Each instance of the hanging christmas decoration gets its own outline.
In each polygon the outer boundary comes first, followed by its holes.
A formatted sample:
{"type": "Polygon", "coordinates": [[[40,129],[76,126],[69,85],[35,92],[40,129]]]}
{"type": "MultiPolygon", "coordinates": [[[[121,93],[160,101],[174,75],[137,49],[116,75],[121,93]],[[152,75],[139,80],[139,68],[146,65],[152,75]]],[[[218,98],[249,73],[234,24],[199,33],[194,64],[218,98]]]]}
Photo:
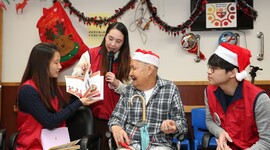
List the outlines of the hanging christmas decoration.
{"type": "MultiPolygon", "coordinates": [[[[127,10],[132,9],[135,7],[136,0],[130,0],[126,5],[121,8],[120,8],[117,10],[115,10],[115,14],[108,18],[98,17],[87,17],[81,12],[72,6],[72,3],[68,0],[63,0],[64,6],[64,8],[69,8],[70,10],[70,14],[72,14],[78,17],[80,22],[81,20],[84,24],[89,25],[95,25],[97,26],[106,25],[112,22],[116,22],[118,17],[119,19],[127,10]]],[[[54,2],[54,3],[58,1],[56,0],[52,1],[54,2]]]]}
{"type": "Polygon", "coordinates": [[[242,0],[238,0],[237,3],[237,8],[239,8],[241,10],[247,15],[251,17],[252,17],[255,21],[258,15],[257,11],[249,5],[245,2],[247,1],[242,0]]]}
{"type": "Polygon", "coordinates": [[[161,20],[157,13],[157,9],[156,8],[152,6],[152,4],[150,0],[146,0],[147,6],[148,4],[148,9],[150,12],[152,16],[153,20],[154,23],[158,24],[160,29],[163,31],[168,32],[169,35],[175,35],[173,36],[179,35],[180,32],[184,34],[186,31],[186,29],[190,28],[190,27],[198,17],[204,10],[204,7],[207,2],[208,4],[208,1],[206,0],[198,0],[196,6],[195,10],[192,12],[190,18],[183,23],[176,26],[171,26],[169,25],[165,22],[161,20]]]}
{"type": "MultiPolygon", "coordinates": [[[[206,0],[198,0],[195,7],[194,11],[192,12],[190,17],[182,24],[177,25],[175,26],[171,26],[165,22],[158,16],[156,7],[154,7],[150,0],[141,0],[147,4],[147,6],[148,10],[151,16],[151,22],[152,20],[154,24],[157,24],[160,29],[161,30],[166,32],[170,35],[171,35],[175,36],[181,34],[179,33],[185,34],[186,30],[194,23],[200,14],[204,11],[205,7],[205,5],[209,2],[206,0]]],[[[69,8],[70,12],[70,14],[72,14],[76,15],[79,19],[80,22],[81,20],[84,24],[88,25],[92,25],[101,26],[102,24],[106,25],[117,20],[117,18],[120,18],[126,11],[130,9],[134,9],[137,0],[131,0],[124,6],[115,11],[115,14],[108,18],[98,17],[99,16],[93,17],[85,17],[84,14],[72,6],[72,3],[68,0],[61,0],[64,4],[64,8],[69,8]]],[[[257,11],[250,6],[243,0],[238,0],[237,3],[237,8],[241,10],[246,14],[256,20],[257,15],[257,11]]],[[[53,0],[54,4],[58,0],[53,0]]],[[[147,25],[145,29],[147,29],[148,26],[147,25]]]]}
{"type": "Polygon", "coordinates": [[[5,9],[3,10],[7,10],[7,9],[4,2],[2,1],[0,1],[0,8],[5,9]]]}
{"type": "Polygon", "coordinates": [[[183,34],[181,41],[181,45],[183,50],[188,51],[194,49],[197,44],[197,40],[196,36],[192,33],[188,33],[184,35],[183,34]]]}
{"type": "Polygon", "coordinates": [[[24,7],[27,5],[27,1],[29,0],[23,0],[23,2],[21,3],[17,3],[16,6],[16,11],[18,15],[18,11],[21,10],[21,15],[23,12],[24,7]]]}
{"type": "MultiPolygon", "coordinates": [[[[197,56],[198,50],[198,43],[197,36],[192,33],[187,33],[183,35],[181,41],[181,45],[183,50],[188,51],[190,53],[196,54],[197,56]]],[[[203,53],[199,52],[199,55],[200,59],[204,60],[206,59],[203,53]]]]}
{"type": "Polygon", "coordinates": [[[71,21],[63,8],[59,2],[56,2],[51,8],[47,9],[43,9],[43,16],[41,17],[36,25],[39,31],[39,35],[42,42],[50,42],[56,44],[59,50],[61,58],[60,62],[62,66],[62,70],[61,71],[69,67],[75,63],[81,56],[83,53],[89,49],[85,44],[79,35],[76,31],[71,22],[71,21]]]}

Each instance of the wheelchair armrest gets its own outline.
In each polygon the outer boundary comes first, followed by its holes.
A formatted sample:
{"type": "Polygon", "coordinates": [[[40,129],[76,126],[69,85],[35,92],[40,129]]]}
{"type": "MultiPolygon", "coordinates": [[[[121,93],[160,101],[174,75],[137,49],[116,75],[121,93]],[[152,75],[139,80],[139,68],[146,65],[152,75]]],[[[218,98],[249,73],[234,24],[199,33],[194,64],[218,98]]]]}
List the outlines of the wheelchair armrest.
{"type": "Polygon", "coordinates": [[[202,148],[206,150],[207,149],[208,149],[210,141],[212,137],[216,137],[212,134],[213,133],[208,132],[204,133],[204,134],[202,138],[202,148]]]}
{"type": "Polygon", "coordinates": [[[176,144],[176,149],[179,150],[181,149],[181,145],[183,141],[187,147],[185,147],[189,150],[189,137],[188,133],[180,133],[175,139],[178,141],[173,140],[173,143],[176,144]]]}
{"type": "Polygon", "coordinates": [[[117,147],[116,143],[113,136],[112,132],[108,131],[106,132],[106,136],[109,140],[109,145],[110,149],[116,149],[117,147]]]}
{"type": "Polygon", "coordinates": [[[95,149],[100,149],[101,141],[101,137],[103,136],[99,135],[90,135],[86,136],[83,136],[80,141],[80,150],[95,149]]]}
{"type": "Polygon", "coordinates": [[[16,148],[16,141],[19,134],[20,133],[15,133],[11,134],[11,135],[8,142],[8,149],[11,150],[15,150],[16,148]]]}
{"type": "Polygon", "coordinates": [[[182,133],[178,135],[177,138],[178,141],[183,141],[184,140],[186,136],[185,133],[182,133]]]}
{"type": "Polygon", "coordinates": [[[5,150],[6,136],[6,129],[1,129],[0,132],[0,150],[5,150]]]}

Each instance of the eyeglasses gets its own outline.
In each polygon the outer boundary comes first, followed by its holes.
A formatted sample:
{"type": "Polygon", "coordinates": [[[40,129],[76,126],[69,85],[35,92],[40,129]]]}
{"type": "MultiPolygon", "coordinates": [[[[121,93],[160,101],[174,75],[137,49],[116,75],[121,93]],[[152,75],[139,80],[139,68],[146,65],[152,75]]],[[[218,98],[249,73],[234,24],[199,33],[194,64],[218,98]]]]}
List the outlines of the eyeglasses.
{"type": "Polygon", "coordinates": [[[223,68],[213,66],[209,66],[208,69],[208,71],[209,69],[211,73],[214,73],[216,69],[217,70],[222,70],[223,68]]]}

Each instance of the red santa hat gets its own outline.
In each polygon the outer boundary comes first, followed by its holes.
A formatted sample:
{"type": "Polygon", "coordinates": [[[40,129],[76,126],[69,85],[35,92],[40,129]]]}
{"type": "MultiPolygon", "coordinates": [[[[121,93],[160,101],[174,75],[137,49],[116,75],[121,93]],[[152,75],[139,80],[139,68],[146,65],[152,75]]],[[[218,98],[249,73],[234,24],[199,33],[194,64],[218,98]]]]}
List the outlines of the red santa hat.
{"type": "Polygon", "coordinates": [[[220,44],[217,49],[214,53],[228,62],[238,67],[240,72],[236,74],[236,79],[239,81],[241,81],[246,78],[248,74],[245,70],[245,69],[250,63],[250,59],[251,55],[250,51],[244,48],[224,42],[220,44]]]}
{"type": "Polygon", "coordinates": [[[138,49],[135,52],[133,58],[132,56],[132,60],[136,60],[150,64],[155,65],[153,66],[159,67],[160,59],[160,57],[156,54],[151,51],[144,50],[138,49]]]}

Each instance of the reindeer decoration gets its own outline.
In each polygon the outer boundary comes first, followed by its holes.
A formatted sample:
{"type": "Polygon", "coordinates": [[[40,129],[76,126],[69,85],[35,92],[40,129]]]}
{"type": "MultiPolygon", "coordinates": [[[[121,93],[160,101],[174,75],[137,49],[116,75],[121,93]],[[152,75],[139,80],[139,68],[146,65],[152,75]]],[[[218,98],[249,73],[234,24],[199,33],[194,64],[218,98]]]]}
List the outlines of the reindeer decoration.
{"type": "Polygon", "coordinates": [[[66,27],[64,26],[63,22],[56,21],[56,24],[54,25],[54,29],[53,28],[46,29],[45,33],[46,39],[52,42],[57,45],[58,49],[60,53],[61,59],[65,60],[64,56],[65,57],[73,51],[73,50],[78,51],[79,46],[75,46],[78,45],[73,39],[73,34],[65,34],[66,27]],[[55,35],[54,30],[58,33],[56,33],[55,35]]]}
{"type": "Polygon", "coordinates": [[[21,9],[21,13],[23,13],[23,10],[26,5],[28,0],[23,0],[23,2],[21,3],[17,3],[16,5],[16,9],[17,15],[20,8],[21,9]]]}
{"type": "Polygon", "coordinates": [[[0,1],[0,8],[7,10],[4,2],[2,1],[0,1]]]}

